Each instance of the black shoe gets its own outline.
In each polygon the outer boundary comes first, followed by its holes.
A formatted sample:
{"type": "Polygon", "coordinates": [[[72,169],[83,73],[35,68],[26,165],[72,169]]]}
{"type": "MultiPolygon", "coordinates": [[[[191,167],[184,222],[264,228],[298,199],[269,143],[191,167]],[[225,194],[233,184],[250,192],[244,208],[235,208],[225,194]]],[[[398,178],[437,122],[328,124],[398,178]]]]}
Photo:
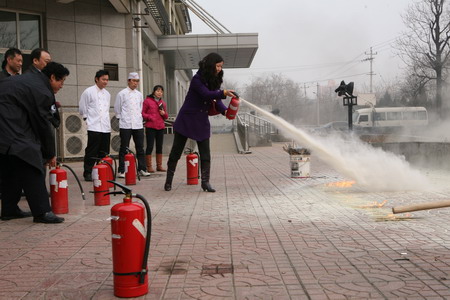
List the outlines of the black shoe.
{"type": "Polygon", "coordinates": [[[35,216],[33,222],[38,223],[62,223],[64,220],[64,218],[56,216],[53,212],[50,211],[46,213],[36,217],[35,216]]]}
{"type": "Polygon", "coordinates": [[[88,173],[84,175],[84,180],[87,181],[92,181],[92,175],[89,173],[88,173]]]}
{"type": "Polygon", "coordinates": [[[0,218],[5,221],[15,219],[25,218],[33,216],[31,212],[26,212],[19,210],[21,211],[19,211],[12,215],[1,216],[0,218]]]}
{"type": "Polygon", "coordinates": [[[170,191],[171,189],[171,184],[169,183],[165,183],[164,188],[165,191],[170,191]]]}
{"type": "Polygon", "coordinates": [[[216,190],[211,186],[209,182],[202,182],[201,185],[201,189],[202,187],[203,191],[212,192],[216,192],[216,190]]]}

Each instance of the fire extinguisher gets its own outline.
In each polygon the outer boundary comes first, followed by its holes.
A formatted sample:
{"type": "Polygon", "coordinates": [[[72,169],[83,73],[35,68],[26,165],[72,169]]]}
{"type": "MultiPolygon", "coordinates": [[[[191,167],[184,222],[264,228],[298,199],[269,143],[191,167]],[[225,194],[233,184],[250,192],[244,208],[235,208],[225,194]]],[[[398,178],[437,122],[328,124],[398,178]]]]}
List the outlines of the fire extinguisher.
{"type": "Polygon", "coordinates": [[[235,118],[238,112],[239,106],[239,95],[235,92],[232,93],[236,96],[232,98],[230,102],[226,113],[226,118],[230,120],[236,119],[235,118]]]}
{"type": "Polygon", "coordinates": [[[115,195],[120,194],[124,194],[123,203],[118,203],[111,208],[112,255],[113,261],[113,271],[114,295],[118,297],[128,298],[141,296],[148,293],[148,275],[147,264],[150,246],[152,220],[150,207],[146,199],[142,196],[138,194],[133,194],[131,189],[114,181],[113,183],[122,189],[122,191],[114,191],[109,193],[115,195]],[[133,196],[142,201],[144,205],[132,201],[133,196]],[[147,218],[147,228],[145,229],[144,224],[145,214],[147,218]]]}
{"type": "Polygon", "coordinates": [[[94,200],[96,206],[110,205],[110,197],[108,193],[109,191],[109,182],[107,181],[109,177],[109,172],[110,166],[104,163],[98,163],[93,167],[92,171],[92,175],[94,200]]]}
{"type": "Polygon", "coordinates": [[[128,148],[126,149],[127,153],[124,157],[125,173],[125,184],[128,185],[136,185],[136,176],[140,182],[140,178],[139,173],[137,167],[137,163],[135,154],[128,148]]]}
{"type": "Polygon", "coordinates": [[[61,169],[59,164],[57,164],[56,167],[49,172],[50,193],[51,199],[51,203],[52,211],[56,214],[68,214],[68,191],[67,172],[63,169],[61,169]]]}
{"type": "Polygon", "coordinates": [[[190,151],[186,156],[186,160],[187,180],[187,184],[190,185],[197,185],[198,183],[199,173],[198,158],[198,154],[190,149],[188,150],[190,151]]]}
{"type": "Polygon", "coordinates": [[[69,212],[68,197],[68,189],[67,172],[63,169],[61,169],[61,166],[67,168],[71,171],[78,183],[81,193],[83,200],[85,200],[85,196],[83,188],[79,179],[73,169],[66,165],[62,164],[58,162],[55,168],[49,172],[50,194],[52,211],[56,214],[66,214],[69,212]]]}

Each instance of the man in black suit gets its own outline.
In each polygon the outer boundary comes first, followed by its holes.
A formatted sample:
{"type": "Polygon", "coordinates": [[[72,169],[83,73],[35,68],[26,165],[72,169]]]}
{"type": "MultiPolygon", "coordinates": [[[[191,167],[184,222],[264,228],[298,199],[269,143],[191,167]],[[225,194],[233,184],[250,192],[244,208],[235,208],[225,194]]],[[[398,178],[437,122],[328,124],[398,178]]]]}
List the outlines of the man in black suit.
{"type": "Polygon", "coordinates": [[[54,166],[56,162],[54,133],[51,122],[52,117],[51,108],[54,102],[54,96],[62,87],[70,71],[60,64],[51,62],[42,70],[42,74],[29,73],[24,75],[10,77],[0,81],[0,126],[3,132],[0,136],[0,170],[2,198],[1,220],[6,220],[27,217],[17,206],[23,189],[35,222],[42,223],[60,223],[65,220],[53,214],[50,205],[45,180],[45,172],[44,165],[54,166]]]}

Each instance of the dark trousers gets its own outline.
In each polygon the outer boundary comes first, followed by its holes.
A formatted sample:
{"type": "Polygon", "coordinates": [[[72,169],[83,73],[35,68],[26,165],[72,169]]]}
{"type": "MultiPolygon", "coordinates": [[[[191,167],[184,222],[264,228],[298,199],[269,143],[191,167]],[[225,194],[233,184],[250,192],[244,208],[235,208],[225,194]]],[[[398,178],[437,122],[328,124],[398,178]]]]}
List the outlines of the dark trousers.
{"type": "Polygon", "coordinates": [[[123,173],[125,169],[124,166],[124,157],[127,151],[126,150],[129,146],[130,141],[132,136],[135,144],[137,160],[138,160],[138,170],[146,170],[146,166],[144,150],[143,146],[144,142],[144,129],[120,129],[120,141],[121,141],[119,153],[119,163],[118,172],[123,173]]]}
{"type": "Polygon", "coordinates": [[[153,148],[156,141],[156,154],[161,154],[164,152],[163,151],[164,129],[157,130],[157,129],[150,128],[146,128],[146,138],[147,146],[145,154],[147,155],[151,155],[153,151],[153,148]]]}
{"type": "MultiPolygon", "coordinates": [[[[188,138],[174,131],[174,139],[168,162],[177,162],[180,158],[183,152],[186,142],[188,138]]],[[[210,162],[211,158],[210,153],[210,139],[206,139],[202,141],[197,141],[197,144],[199,152],[199,158],[201,162],[203,161],[210,162]]]]}
{"type": "Polygon", "coordinates": [[[88,141],[87,146],[85,150],[84,163],[84,176],[91,174],[93,166],[98,158],[102,158],[106,155],[110,153],[110,133],[105,133],[90,131],[88,131],[88,141]]]}
{"type": "Polygon", "coordinates": [[[2,205],[1,216],[10,216],[16,214],[18,209],[17,203],[19,202],[23,190],[32,213],[35,217],[45,213],[51,211],[48,192],[46,187],[45,174],[42,170],[39,170],[15,156],[9,155],[0,155],[0,166],[2,205]]]}

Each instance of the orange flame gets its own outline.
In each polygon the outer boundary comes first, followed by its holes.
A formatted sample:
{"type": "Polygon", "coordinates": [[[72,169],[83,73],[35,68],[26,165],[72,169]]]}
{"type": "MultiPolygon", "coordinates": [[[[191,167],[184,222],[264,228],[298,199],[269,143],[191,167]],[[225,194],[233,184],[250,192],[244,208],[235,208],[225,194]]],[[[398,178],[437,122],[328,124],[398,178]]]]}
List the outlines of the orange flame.
{"type": "Polygon", "coordinates": [[[354,181],[344,181],[340,182],[335,182],[329,183],[325,186],[330,187],[343,187],[341,188],[349,187],[353,187],[351,186],[357,182],[354,181]]]}
{"type": "Polygon", "coordinates": [[[363,208],[380,208],[384,206],[387,202],[387,200],[382,201],[384,202],[379,203],[375,201],[371,203],[369,205],[365,205],[361,207],[363,208]]]}

